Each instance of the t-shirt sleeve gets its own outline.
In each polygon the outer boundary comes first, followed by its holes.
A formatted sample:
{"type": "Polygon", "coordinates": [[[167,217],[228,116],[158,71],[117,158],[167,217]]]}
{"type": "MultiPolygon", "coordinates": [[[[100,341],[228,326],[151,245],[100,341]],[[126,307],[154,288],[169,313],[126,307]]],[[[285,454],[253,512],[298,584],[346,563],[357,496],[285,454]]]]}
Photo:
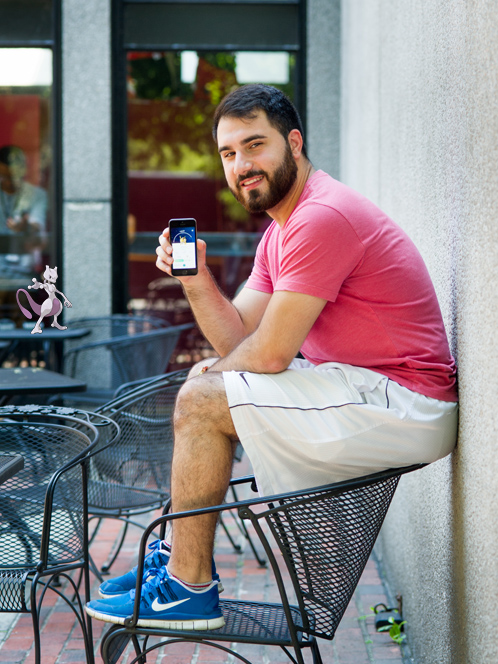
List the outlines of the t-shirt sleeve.
{"type": "Polygon", "coordinates": [[[279,275],[273,290],[283,290],[308,294],[334,302],[343,283],[361,261],[364,254],[364,247],[350,223],[339,212],[327,206],[314,203],[302,207],[297,215],[289,220],[291,222],[285,230],[282,245],[282,252],[279,275]]]}
{"type": "Polygon", "coordinates": [[[273,293],[273,287],[269,271],[266,264],[265,255],[265,250],[266,236],[263,236],[257,247],[255,259],[251,273],[246,283],[246,287],[267,293],[273,293]]]}

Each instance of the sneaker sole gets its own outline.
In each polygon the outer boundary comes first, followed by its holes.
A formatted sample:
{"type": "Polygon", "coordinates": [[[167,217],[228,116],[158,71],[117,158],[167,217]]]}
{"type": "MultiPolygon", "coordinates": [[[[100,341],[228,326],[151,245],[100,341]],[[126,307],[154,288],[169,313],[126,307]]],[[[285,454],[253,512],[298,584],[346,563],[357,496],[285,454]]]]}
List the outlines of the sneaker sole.
{"type": "MultiPolygon", "coordinates": [[[[105,599],[109,599],[117,596],[123,594],[125,594],[130,591],[127,591],[118,592],[111,594],[105,594],[101,592],[100,588],[99,587],[98,593],[99,597],[105,599]]],[[[218,593],[220,594],[224,591],[224,587],[221,581],[218,581],[218,593]]]]}
{"type": "MultiPolygon", "coordinates": [[[[139,619],[137,623],[138,627],[145,627],[169,629],[181,631],[194,630],[214,630],[222,627],[226,624],[223,616],[218,618],[208,619],[201,619],[180,621],[153,619],[139,619]]],[[[99,612],[85,606],[86,613],[91,617],[102,621],[120,625],[124,625],[125,618],[99,612]]]]}

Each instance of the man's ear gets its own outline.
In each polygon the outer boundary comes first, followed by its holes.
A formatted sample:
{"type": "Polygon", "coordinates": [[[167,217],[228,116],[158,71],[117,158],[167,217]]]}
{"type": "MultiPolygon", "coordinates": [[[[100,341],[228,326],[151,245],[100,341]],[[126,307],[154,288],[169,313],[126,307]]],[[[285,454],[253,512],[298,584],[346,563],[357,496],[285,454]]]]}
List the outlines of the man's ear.
{"type": "Polygon", "coordinates": [[[290,148],[294,158],[298,158],[301,155],[303,147],[303,139],[301,134],[298,129],[294,129],[289,132],[288,139],[290,148]]]}

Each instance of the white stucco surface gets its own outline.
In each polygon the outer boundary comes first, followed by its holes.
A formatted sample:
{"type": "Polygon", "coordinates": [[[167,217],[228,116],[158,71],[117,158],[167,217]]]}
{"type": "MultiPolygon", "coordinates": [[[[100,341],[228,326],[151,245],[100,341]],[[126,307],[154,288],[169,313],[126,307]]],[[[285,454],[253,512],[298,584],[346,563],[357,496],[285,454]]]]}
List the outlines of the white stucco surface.
{"type": "Polygon", "coordinates": [[[458,447],[451,457],[402,480],[386,522],[378,549],[382,554],[394,591],[402,593],[411,646],[418,664],[485,664],[498,661],[495,631],[498,608],[498,511],[493,500],[498,491],[497,407],[498,345],[495,338],[498,325],[498,225],[496,218],[498,207],[498,16],[495,1],[436,0],[401,3],[394,0],[348,0],[342,8],[342,86],[341,179],[374,200],[406,230],[422,252],[435,284],[453,353],[459,364],[460,424],[458,447]]]}
{"type": "Polygon", "coordinates": [[[340,82],[341,64],[341,0],[307,0],[307,106],[306,110],[307,122],[306,140],[308,155],[316,168],[323,169],[335,178],[339,178],[340,166],[340,102],[341,86],[340,82]]]}

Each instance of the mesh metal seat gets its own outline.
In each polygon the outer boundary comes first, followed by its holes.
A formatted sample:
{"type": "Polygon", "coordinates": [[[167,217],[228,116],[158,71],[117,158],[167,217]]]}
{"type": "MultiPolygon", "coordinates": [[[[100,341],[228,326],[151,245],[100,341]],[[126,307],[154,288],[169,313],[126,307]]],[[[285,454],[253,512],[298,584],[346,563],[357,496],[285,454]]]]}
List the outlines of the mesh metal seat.
{"type": "Polygon", "coordinates": [[[43,600],[48,589],[53,591],[67,603],[76,615],[84,636],[87,661],[93,662],[93,648],[91,634],[91,624],[86,618],[78,590],[79,581],[75,583],[70,573],[80,570],[84,578],[85,599],[89,599],[87,507],[87,455],[99,439],[99,430],[109,426],[116,434],[117,428],[113,422],[104,418],[53,406],[7,406],[0,408],[0,451],[4,454],[21,454],[24,459],[24,467],[0,486],[0,613],[31,613],[33,623],[36,663],[41,663],[39,616],[43,600]],[[59,589],[61,579],[68,582],[69,592],[59,589]],[[74,600],[68,599],[74,592],[74,600]]]}
{"type": "MultiPolygon", "coordinates": [[[[314,664],[322,663],[316,637],[332,640],[366,564],[396,489],[400,475],[422,467],[418,465],[384,472],[357,479],[307,490],[187,512],[168,515],[153,522],[144,534],[140,547],[135,610],[124,626],[112,626],[102,639],[101,652],[105,664],[115,664],[131,638],[137,655],[130,663],[144,662],[147,652],[180,641],[191,641],[206,644],[230,653],[239,660],[250,664],[248,659],[230,647],[234,642],[280,646],[292,661],[304,664],[303,650],[310,648],[314,664]],[[274,575],[280,596],[280,603],[250,602],[220,598],[220,604],[226,623],[223,628],[210,631],[181,631],[136,627],[144,553],[148,535],[159,523],[184,517],[222,511],[238,508],[239,517],[252,523],[264,548],[274,575]],[[290,577],[290,587],[285,586],[279,563],[286,567],[290,577]],[[272,550],[272,539],[276,542],[281,555],[279,561],[272,550]],[[159,637],[149,644],[150,636],[159,637]]],[[[252,479],[243,478],[232,482],[238,485],[252,479]]]]}
{"type": "Polygon", "coordinates": [[[177,392],[186,378],[187,370],[182,370],[165,375],[137,387],[99,408],[96,412],[112,419],[120,426],[120,437],[110,445],[104,440],[92,451],[89,480],[89,513],[91,519],[99,519],[98,526],[103,518],[114,518],[123,521],[124,526],[114,550],[102,571],[108,571],[122,546],[129,524],[143,526],[134,519],[135,515],[146,513],[168,504],[173,443],[171,417],[177,392]]]}
{"type": "Polygon", "coordinates": [[[182,331],[193,328],[193,323],[171,326],[158,319],[120,315],[106,317],[81,319],[71,322],[69,326],[88,327],[92,330],[84,343],[68,340],[65,344],[65,349],[63,365],[65,374],[82,380],[87,384],[87,392],[76,395],[64,395],[64,404],[94,408],[109,401],[118,387],[124,383],[150,377],[165,371],[182,331]]]}

